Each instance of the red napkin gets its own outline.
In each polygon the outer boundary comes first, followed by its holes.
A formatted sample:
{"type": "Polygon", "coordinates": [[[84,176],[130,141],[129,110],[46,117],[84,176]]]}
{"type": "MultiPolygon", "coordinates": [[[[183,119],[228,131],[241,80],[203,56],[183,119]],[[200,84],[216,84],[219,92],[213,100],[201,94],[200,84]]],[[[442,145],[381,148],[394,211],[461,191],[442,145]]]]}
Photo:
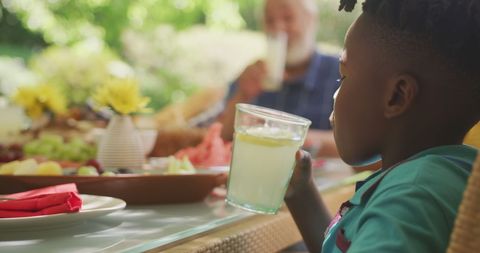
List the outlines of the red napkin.
{"type": "Polygon", "coordinates": [[[71,183],[42,188],[3,196],[6,198],[11,198],[15,200],[0,201],[0,218],[9,218],[24,217],[65,213],[78,212],[82,206],[82,202],[75,184],[71,183]]]}

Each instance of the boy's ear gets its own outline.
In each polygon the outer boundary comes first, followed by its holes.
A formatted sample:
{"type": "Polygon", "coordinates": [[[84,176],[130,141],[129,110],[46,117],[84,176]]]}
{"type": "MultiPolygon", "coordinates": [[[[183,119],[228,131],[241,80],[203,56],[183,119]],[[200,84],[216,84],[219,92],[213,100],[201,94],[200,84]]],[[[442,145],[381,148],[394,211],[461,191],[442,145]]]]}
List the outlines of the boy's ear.
{"type": "Polygon", "coordinates": [[[418,93],[419,89],[418,80],[413,76],[409,74],[401,74],[389,80],[386,91],[385,96],[384,116],[388,119],[394,118],[402,114],[410,108],[412,104],[418,93]]]}

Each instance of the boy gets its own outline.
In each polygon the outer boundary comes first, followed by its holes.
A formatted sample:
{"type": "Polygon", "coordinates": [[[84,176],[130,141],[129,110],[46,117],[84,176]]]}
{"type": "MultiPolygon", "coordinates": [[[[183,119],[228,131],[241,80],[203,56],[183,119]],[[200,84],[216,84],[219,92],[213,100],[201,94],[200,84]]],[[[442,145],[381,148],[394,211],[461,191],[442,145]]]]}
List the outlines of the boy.
{"type": "MultiPolygon", "coordinates": [[[[357,183],[355,195],[340,208],[339,214],[331,221],[311,177],[309,156],[304,152],[297,153],[297,165],[285,200],[310,252],[417,252],[445,252],[456,214],[477,150],[461,144],[466,132],[480,120],[480,0],[365,0],[362,14],[350,28],[346,36],[344,52],[340,60],[341,85],[336,95],[332,117],[335,139],[341,159],[350,164],[358,164],[380,155],[384,167],[362,182],[357,183]]],[[[357,0],[341,0],[340,9],[352,10],[357,0]]]]}

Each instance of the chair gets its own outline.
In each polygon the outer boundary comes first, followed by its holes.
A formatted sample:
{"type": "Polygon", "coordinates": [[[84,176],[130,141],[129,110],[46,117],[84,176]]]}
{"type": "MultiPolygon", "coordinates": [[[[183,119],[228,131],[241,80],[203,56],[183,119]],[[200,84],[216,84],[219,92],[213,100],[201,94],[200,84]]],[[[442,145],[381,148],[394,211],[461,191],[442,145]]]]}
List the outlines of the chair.
{"type": "Polygon", "coordinates": [[[446,253],[464,253],[479,252],[480,248],[480,169],[480,152],[475,162],[462,199],[451,236],[449,246],[446,253]]]}
{"type": "Polygon", "coordinates": [[[464,140],[464,144],[470,145],[476,147],[480,149],[480,122],[478,122],[467,134],[464,140]]]}

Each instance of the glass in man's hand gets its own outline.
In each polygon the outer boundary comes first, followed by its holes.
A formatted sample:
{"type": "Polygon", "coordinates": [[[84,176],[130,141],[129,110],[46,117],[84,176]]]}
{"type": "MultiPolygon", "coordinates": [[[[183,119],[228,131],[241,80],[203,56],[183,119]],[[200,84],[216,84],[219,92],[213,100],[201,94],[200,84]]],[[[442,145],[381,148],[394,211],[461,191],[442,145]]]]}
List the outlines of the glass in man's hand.
{"type": "Polygon", "coordinates": [[[267,70],[267,77],[263,84],[263,89],[267,91],[275,91],[280,89],[282,84],[285,66],[286,59],[287,45],[288,38],[286,32],[280,32],[273,34],[268,34],[266,42],[266,55],[265,59],[267,70]]]}

